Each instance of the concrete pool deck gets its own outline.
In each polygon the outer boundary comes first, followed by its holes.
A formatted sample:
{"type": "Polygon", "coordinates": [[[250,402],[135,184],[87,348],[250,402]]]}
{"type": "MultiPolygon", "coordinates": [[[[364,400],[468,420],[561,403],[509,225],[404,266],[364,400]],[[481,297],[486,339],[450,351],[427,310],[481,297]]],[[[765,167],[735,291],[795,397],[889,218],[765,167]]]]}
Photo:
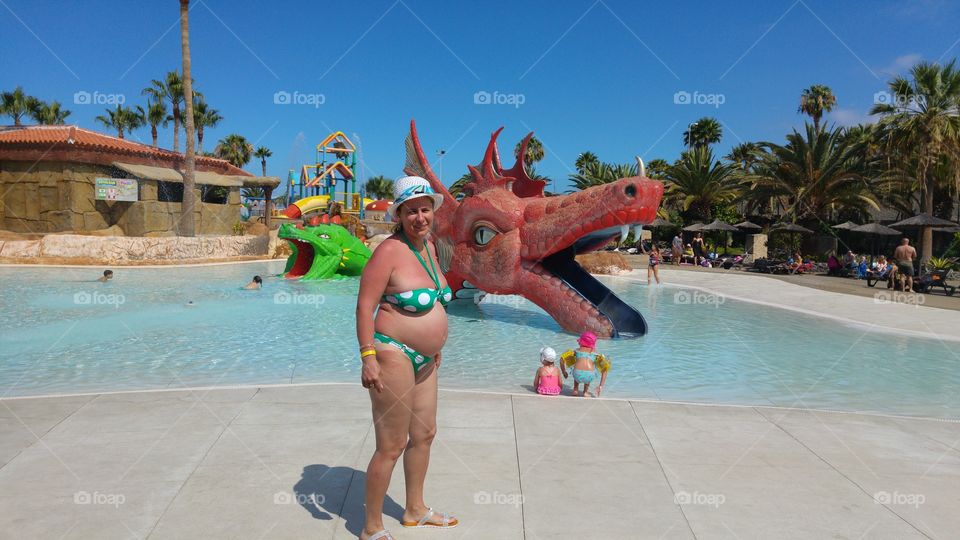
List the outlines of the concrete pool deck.
{"type": "MultiPolygon", "coordinates": [[[[429,538],[941,538],[956,537],[960,523],[960,423],[910,418],[784,409],[441,391],[438,433],[427,483],[427,502],[460,517],[462,526],[445,532],[403,530],[397,522],[404,502],[402,467],[397,468],[386,505],[386,524],[398,539],[429,538]]],[[[14,538],[351,538],[361,528],[364,470],[374,445],[368,398],[359,385],[326,385],[208,389],[2,399],[0,408],[0,536],[14,538]]]]}
{"type": "MultiPolygon", "coordinates": [[[[666,265],[660,272],[661,281],[666,287],[675,286],[690,287],[728,298],[760,304],[838,320],[867,327],[872,330],[950,341],[960,341],[960,310],[926,306],[926,300],[934,295],[894,292],[883,288],[869,289],[869,295],[857,295],[819,289],[759,274],[736,271],[692,271],[666,265]]],[[[646,284],[647,269],[643,268],[615,277],[646,284]]],[[[960,298],[936,296],[937,301],[942,299],[960,304],[960,298]]],[[[800,279],[812,276],[791,276],[800,279]]]]}

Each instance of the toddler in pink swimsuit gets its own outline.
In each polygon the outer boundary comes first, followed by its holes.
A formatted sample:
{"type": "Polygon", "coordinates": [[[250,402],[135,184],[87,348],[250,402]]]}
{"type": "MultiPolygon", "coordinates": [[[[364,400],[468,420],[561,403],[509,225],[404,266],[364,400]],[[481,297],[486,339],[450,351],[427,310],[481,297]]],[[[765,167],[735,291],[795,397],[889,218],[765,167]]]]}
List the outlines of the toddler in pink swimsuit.
{"type": "Polygon", "coordinates": [[[554,365],[557,357],[556,351],[549,347],[543,347],[540,351],[541,368],[540,366],[536,373],[533,385],[539,395],[559,395],[562,387],[560,370],[554,365]]]}

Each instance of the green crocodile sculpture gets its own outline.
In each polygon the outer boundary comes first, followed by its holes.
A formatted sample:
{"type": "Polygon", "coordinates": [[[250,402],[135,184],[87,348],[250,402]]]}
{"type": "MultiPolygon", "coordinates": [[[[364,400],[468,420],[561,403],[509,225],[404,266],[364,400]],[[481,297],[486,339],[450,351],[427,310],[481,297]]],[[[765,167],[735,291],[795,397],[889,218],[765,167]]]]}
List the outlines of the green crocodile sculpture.
{"type": "Polygon", "coordinates": [[[283,224],[278,231],[278,237],[289,242],[293,252],[287,261],[283,276],[287,278],[297,278],[307,280],[326,279],[360,275],[365,265],[371,256],[371,251],[356,237],[340,225],[328,224],[299,228],[291,224],[283,224]]]}

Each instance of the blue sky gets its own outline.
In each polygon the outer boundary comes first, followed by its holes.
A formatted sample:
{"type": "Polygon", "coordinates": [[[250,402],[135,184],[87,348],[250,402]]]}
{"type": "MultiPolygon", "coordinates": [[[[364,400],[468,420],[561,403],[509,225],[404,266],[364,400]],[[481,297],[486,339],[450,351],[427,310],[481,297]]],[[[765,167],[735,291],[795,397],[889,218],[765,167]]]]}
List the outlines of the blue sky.
{"type": "MultiPolygon", "coordinates": [[[[358,136],[364,165],[361,175],[400,176],[404,158],[403,141],[411,117],[416,119],[425,151],[445,150],[441,171],[447,185],[480,160],[490,133],[502,124],[501,149],[505,155],[526,132],[535,130],[548,152],[537,170],[556,181],[555,190],[566,190],[577,154],[588,149],[607,162],[631,162],[634,155],[672,160],[681,152],[684,127],[702,116],[714,116],[724,125],[724,138],[716,148],[722,156],[736,143],[751,140],[782,141],[785,134],[805,121],[796,111],[800,90],[818,82],[833,87],[839,106],[826,121],[843,125],[860,123],[893,73],[904,73],[916,60],[946,61],[960,55],[960,5],[943,0],[842,2],[809,0],[739,2],[515,1],[455,2],[400,0],[331,3],[194,0],[191,12],[192,55],[195,84],[226,119],[204,136],[207,151],[225,134],[238,133],[273,150],[267,173],[279,176],[313,158],[313,148],[331,129],[358,136]],[[289,92],[305,104],[275,104],[276,92],[289,92]]],[[[0,90],[19,86],[43,100],[58,100],[73,112],[70,122],[104,131],[94,120],[107,105],[74,104],[74,94],[84,90],[104,100],[121,93],[128,104],[146,104],[140,92],[150,81],[181,65],[177,2],[0,0],[0,90]]],[[[160,146],[172,147],[172,129],[161,133],[160,146]]],[[[130,137],[150,143],[149,127],[130,137]]],[[[259,161],[246,167],[259,175],[259,161]]]]}

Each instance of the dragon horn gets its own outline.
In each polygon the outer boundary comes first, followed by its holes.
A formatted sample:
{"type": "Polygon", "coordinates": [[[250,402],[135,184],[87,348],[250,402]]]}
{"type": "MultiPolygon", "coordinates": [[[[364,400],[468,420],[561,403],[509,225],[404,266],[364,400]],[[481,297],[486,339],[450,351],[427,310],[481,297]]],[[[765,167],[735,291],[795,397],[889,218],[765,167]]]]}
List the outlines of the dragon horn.
{"type": "Polygon", "coordinates": [[[502,172],[503,176],[511,177],[514,179],[512,191],[519,197],[542,197],[546,182],[542,180],[534,180],[529,177],[525,165],[525,157],[527,146],[535,133],[531,132],[520,142],[520,147],[515,164],[511,169],[502,172]]]}
{"type": "Polygon", "coordinates": [[[645,168],[643,161],[640,156],[636,156],[635,158],[637,162],[638,168],[638,173],[641,178],[646,177],[645,168]]]}
{"type": "Polygon", "coordinates": [[[504,128],[502,126],[492,133],[492,134],[485,153],[482,169],[484,177],[492,179],[500,175],[499,167],[495,166],[494,159],[496,155],[496,161],[499,162],[499,157],[496,142],[497,138],[504,128]]]}
{"type": "Polygon", "coordinates": [[[415,120],[411,120],[410,127],[410,132],[406,140],[406,162],[404,168],[404,172],[409,175],[421,176],[430,182],[431,186],[435,191],[443,196],[444,202],[441,211],[445,209],[452,213],[459,204],[446,188],[435,174],[429,164],[422,149],[416,129],[415,120]]]}

